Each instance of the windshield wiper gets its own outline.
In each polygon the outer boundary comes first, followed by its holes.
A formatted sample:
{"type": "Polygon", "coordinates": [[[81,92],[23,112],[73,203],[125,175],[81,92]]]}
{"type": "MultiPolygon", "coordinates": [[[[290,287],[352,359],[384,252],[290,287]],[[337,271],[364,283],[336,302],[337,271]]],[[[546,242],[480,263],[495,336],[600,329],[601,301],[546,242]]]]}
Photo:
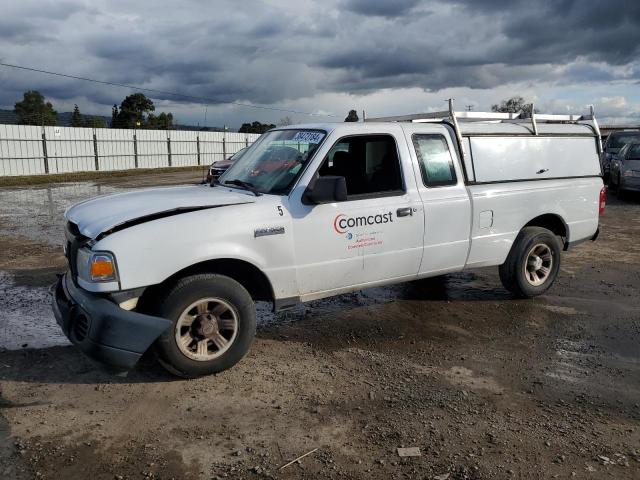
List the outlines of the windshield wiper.
{"type": "Polygon", "coordinates": [[[261,195],[263,194],[259,191],[257,189],[253,184],[238,179],[234,179],[232,180],[228,180],[224,181],[224,184],[238,186],[253,193],[256,197],[261,195]]]}

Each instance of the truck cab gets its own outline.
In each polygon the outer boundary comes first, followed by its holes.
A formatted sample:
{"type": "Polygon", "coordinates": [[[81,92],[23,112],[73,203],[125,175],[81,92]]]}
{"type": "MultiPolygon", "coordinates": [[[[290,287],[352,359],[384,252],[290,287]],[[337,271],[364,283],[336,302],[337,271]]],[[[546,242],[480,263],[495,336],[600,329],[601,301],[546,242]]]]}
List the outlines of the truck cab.
{"type": "Polygon", "coordinates": [[[374,286],[404,282],[475,267],[498,266],[503,284],[517,296],[529,297],[545,293],[558,275],[561,250],[597,235],[599,211],[603,208],[603,189],[598,157],[599,135],[589,124],[540,124],[533,129],[524,124],[487,122],[458,125],[456,115],[448,116],[453,121],[398,121],[290,126],[267,132],[217,180],[208,185],[143,190],[87,200],[66,211],[68,272],[59,279],[54,300],[55,317],[70,340],[95,359],[129,369],[146,350],[153,347],[161,363],[172,373],[188,377],[218,372],[234,365],[248,351],[256,326],[255,300],[268,300],[277,311],[303,302],[374,286]]]}

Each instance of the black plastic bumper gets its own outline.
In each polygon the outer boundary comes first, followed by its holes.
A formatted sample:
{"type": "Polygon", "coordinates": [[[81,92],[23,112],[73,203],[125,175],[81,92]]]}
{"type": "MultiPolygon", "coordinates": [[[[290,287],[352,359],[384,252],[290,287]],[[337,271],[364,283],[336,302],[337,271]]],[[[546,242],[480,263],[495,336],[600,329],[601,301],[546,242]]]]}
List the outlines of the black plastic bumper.
{"type": "Polygon", "coordinates": [[[171,324],[170,320],[121,309],[118,305],[103,297],[85,291],[75,286],[67,273],[58,279],[53,297],[53,311],[58,323],[69,340],[88,356],[105,364],[128,369],[133,367],[148,348],[171,324]]]}

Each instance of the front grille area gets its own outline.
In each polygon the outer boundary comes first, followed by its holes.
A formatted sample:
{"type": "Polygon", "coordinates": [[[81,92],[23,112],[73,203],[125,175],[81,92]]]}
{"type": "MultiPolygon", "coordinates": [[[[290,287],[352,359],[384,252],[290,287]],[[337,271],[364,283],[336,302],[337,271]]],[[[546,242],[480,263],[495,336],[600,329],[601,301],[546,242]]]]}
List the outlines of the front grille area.
{"type": "Polygon", "coordinates": [[[210,171],[212,177],[214,178],[218,178],[228,169],[224,168],[212,168],[210,171]]]}

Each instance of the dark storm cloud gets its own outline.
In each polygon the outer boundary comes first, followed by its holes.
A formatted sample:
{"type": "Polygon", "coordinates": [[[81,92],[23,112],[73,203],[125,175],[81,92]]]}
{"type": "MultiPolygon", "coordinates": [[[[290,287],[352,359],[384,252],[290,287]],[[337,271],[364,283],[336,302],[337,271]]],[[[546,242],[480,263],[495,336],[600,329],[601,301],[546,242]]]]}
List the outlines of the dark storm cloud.
{"type": "Polygon", "coordinates": [[[383,0],[343,0],[343,5],[345,10],[364,15],[391,17],[397,17],[405,15],[421,2],[418,0],[397,0],[393,1],[383,0]]]}
{"type": "MultiPolygon", "coordinates": [[[[415,86],[432,92],[449,86],[489,89],[516,82],[571,84],[640,79],[640,2],[577,0],[508,1],[486,0],[429,1],[425,0],[329,0],[323,3],[286,0],[271,3],[254,0],[243,2],[183,2],[179,7],[171,0],[132,2],[122,0],[88,3],[24,0],[7,5],[0,17],[0,57],[4,61],[149,88],[206,97],[219,101],[247,101],[266,104],[281,103],[329,92],[357,94],[415,86]]],[[[64,100],[84,97],[106,106],[119,101],[130,91],[68,80],[43,77],[0,69],[0,105],[13,105],[16,93],[38,87],[49,97],[64,100]]],[[[157,94],[157,99],[177,99],[169,95],[157,94]]]]}
{"type": "Polygon", "coordinates": [[[507,62],[526,63],[562,62],[580,56],[609,63],[623,64],[636,59],[640,53],[640,2],[624,0],[544,0],[534,1],[467,0],[456,2],[474,15],[493,17],[502,26],[498,32],[504,34],[513,44],[504,59],[507,62]]]}
{"type": "Polygon", "coordinates": [[[325,68],[344,70],[352,75],[341,75],[335,87],[353,92],[395,86],[394,73],[398,75],[400,83],[413,82],[415,86],[431,89],[459,86],[475,88],[489,88],[523,78],[522,71],[531,72],[530,66],[544,66],[532,80],[573,81],[598,81],[612,78],[611,74],[594,65],[585,65],[574,69],[564,78],[557,78],[554,69],[575,61],[600,62],[610,65],[624,65],[637,61],[640,56],[640,2],[580,0],[551,0],[536,2],[525,1],[470,0],[457,2],[447,11],[425,17],[423,22],[412,11],[377,26],[371,41],[353,44],[336,51],[328,52],[318,63],[325,68]]]}
{"type": "Polygon", "coordinates": [[[49,38],[46,33],[36,26],[24,20],[10,21],[6,19],[0,19],[0,41],[12,42],[29,43],[44,42],[49,38]]]}

